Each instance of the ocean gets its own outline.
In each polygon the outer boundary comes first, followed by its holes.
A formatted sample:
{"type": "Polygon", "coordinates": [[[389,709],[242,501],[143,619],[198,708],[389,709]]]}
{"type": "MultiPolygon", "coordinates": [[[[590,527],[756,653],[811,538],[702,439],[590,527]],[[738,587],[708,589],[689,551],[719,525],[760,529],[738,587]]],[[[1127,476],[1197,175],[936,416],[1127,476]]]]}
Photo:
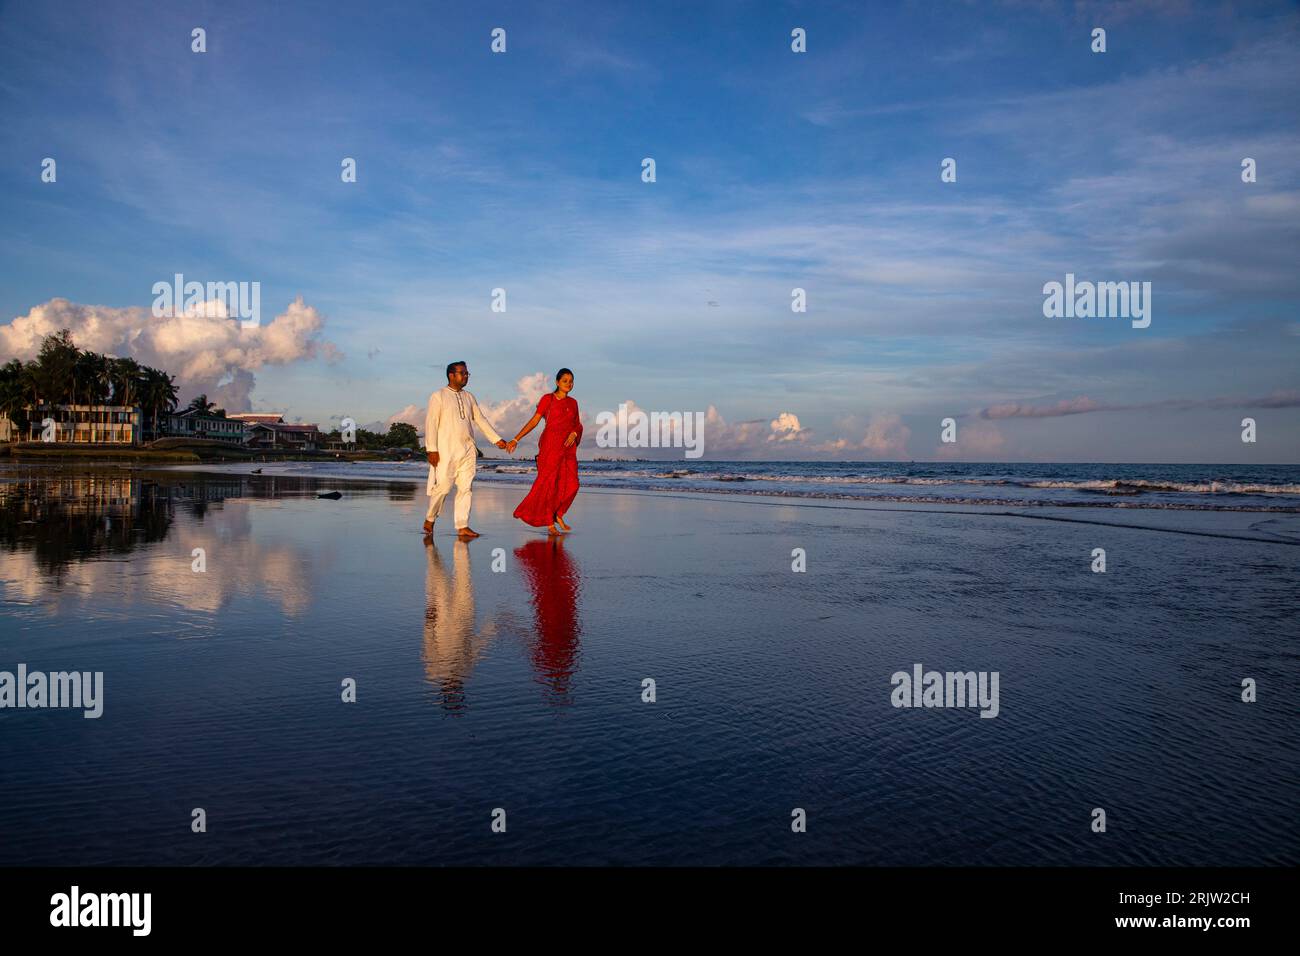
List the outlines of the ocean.
{"type": "MultiPolygon", "coordinates": [[[[911,503],[1020,507],[1046,506],[1264,512],[1300,512],[1300,465],[1260,465],[886,462],[882,463],[810,461],[579,461],[579,480],[588,487],[911,503]]],[[[265,474],[398,480],[423,483],[428,465],[416,462],[296,462],[219,466],[223,470],[244,474],[259,466],[265,474]]],[[[527,460],[481,459],[478,481],[528,484],[535,476],[535,467],[527,460]]]]}

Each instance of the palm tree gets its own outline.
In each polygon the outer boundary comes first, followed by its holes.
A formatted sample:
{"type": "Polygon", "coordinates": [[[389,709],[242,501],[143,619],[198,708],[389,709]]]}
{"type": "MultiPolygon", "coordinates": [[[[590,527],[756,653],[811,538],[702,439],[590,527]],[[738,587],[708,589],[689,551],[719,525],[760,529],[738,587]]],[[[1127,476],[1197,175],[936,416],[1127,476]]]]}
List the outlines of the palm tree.
{"type": "Polygon", "coordinates": [[[78,363],[81,372],[79,378],[80,396],[85,397],[85,404],[107,404],[111,398],[112,389],[111,376],[113,358],[111,356],[87,351],[79,354],[78,363]]]}
{"type": "Polygon", "coordinates": [[[14,358],[0,367],[0,415],[7,416],[14,425],[16,433],[26,425],[26,417],[23,411],[26,401],[26,368],[21,360],[14,358]]]}
{"type": "Polygon", "coordinates": [[[96,391],[98,398],[102,401],[108,397],[113,387],[112,372],[113,374],[112,359],[108,356],[93,353],[93,365],[95,376],[96,391]]]}
{"type": "Polygon", "coordinates": [[[91,393],[94,376],[94,371],[91,366],[91,353],[78,351],[74,356],[72,365],[71,404],[76,405],[80,397],[91,393]]]}
{"type": "Polygon", "coordinates": [[[75,395],[75,368],[78,351],[67,328],[57,333],[48,335],[43,341],[32,371],[31,381],[38,404],[42,399],[48,404],[64,403],[70,395],[75,395]]]}
{"type": "Polygon", "coordinates": [[[24,372],[24,363],[16,357],[0,366],[0,414],[9,414],[17,410],[25,399],[22,384],[24,372]]]}
{"type": "Polygon", "coordinates": [[[86,351],[78,353],[75,362],[76,392],[73,396],[73,405],[77,404],[79,397],[83,397],[91,410],[90,418],[91,438],[93,442],[96,430],[95,410],[108,394],[109,382],[110,358],[95,352],[86,351]]]}
{"type": "Polygon", "coordinates": [[[169,413],[176,408],[178,401],[178,391],[174,381],[174,377],[160,370],[145,366],[142,370],[141,400],[143,409],[151,415],[152,423],[152,432],[156,440],[158,436],[158,417],[160,412],[169,413]]]}
{"type": "Polygon", "coordinates": [[[20,385],[23,391],[25,405],[36,406],[39,402],[40,385],[39,378],[39,370],[36,362],[30,361],[23,365],[20,381],[20,385]],[[27,396],[30,396],[30,402],[28,402],[27,396]]]}
{"type": "Polygon", "coordinates": [[[200,394],[191,400],[185,411],[196,411],[202,414],[210,414],[215,407],[215,403],[208,401],[206,394],[200,394]]]}
{"type": "Polygon", "coordinates": [[[136,404],[142,372],[142,368],[133,358],[113,358],[110,363],[110,378],[113,390],[113,398],[114,404],[124,406],[136,404]]]}

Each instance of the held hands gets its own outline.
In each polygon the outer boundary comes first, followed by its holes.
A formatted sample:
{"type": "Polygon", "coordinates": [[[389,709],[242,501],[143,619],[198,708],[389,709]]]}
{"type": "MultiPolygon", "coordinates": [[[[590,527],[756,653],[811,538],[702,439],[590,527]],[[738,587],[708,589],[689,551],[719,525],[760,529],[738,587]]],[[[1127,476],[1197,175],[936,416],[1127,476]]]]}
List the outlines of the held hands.
{"type": "Polygon", "coordinates": [[[506,449],[508,453],[513,454],[518,443],[518,439],[512,439],[506,443],[506,449]]]}
{"type": "Polygon", "coordinates": [[[508,443],[503,439],[496,441],[495,446],[499,449],[506,450],[508,443]]]}

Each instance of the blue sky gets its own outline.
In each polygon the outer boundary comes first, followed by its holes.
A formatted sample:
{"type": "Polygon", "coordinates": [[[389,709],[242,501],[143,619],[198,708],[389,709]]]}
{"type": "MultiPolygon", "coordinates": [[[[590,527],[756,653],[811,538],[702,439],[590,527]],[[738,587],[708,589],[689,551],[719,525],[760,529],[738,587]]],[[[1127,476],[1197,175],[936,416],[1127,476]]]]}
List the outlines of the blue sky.
{"type": "Polygon", "coordinates": [[[0,4],[0,359],[29,352],[39,328],[64,321],[83,342],[156,359],[165,346],[186,387],[308,421],[413,419],[450,359],[468,359],[479,399],[513,431],[559,365],[573,367],[586,420],[627,400],[646,410],[714,411],[706,456],[1296,462],[1300,453],[1300,19],[1293,4],[1098,3],[268,4],[0,4]],[[202,328],[146,332],[152,285],[179,272],[192,279],[261,282],[264,325],[301,296],[305,308],[251,344],[202,328]],[[1151,281],[1154,320],[1142,331],[1119,319],[1045,319],[1042,286],[1069,273],[1096,281],[1151,281]],[[959,419],[958,448],[939,446],[940,418],[959,419]],[[1255,446],[1239,441],[1244,416],[1260,422],[1255,446]],[[808,312],[791,313],[791,288],[807,289],[808,312]],[[42,158],[57,159],[58,182],[40,182],[42,158]],[[792,28],[806,28],[808,53],[790,51],[792,28]],[[507,30],[507,53],[489,51],[492,28],[507,30]],[[358,182],[340,181],[342,158],[357,159],[358,182]],[[1107,52],[1090,52],[1092,28],[1107,29],[1107,52]],[[207,53],[191,52],[192,28],[207,29],[207,53]],[[957,182],[939,181],[944,157],[957,159],[957,182]],[[1240,161],[1257,160],[1258,182],[1242,183],[1240,161]],[[489,310],[494,287],[506,288],[507,312],[489,310]],[[645,156],[656,159],[657,183],[640,181],[645,156]]]}

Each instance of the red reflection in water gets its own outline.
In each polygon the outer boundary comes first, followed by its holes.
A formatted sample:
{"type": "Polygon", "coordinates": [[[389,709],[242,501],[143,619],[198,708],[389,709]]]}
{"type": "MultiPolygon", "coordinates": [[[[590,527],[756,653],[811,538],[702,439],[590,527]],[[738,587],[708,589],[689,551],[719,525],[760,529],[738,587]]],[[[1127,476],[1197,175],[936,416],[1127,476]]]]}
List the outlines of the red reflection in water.
{"type": "Polygon", "coordinates": [[[565,550],[562,537],[545,540],[531,540],[514,552],[532,593],[532,602],[536,617],[536,632],[531,649],[532,662],[539,679],[548,689],[557,703],[568,703],[571,681],[577,665],[581,629],[577,609],[580,586],[580,578],[576,563],[565,550]]]}

